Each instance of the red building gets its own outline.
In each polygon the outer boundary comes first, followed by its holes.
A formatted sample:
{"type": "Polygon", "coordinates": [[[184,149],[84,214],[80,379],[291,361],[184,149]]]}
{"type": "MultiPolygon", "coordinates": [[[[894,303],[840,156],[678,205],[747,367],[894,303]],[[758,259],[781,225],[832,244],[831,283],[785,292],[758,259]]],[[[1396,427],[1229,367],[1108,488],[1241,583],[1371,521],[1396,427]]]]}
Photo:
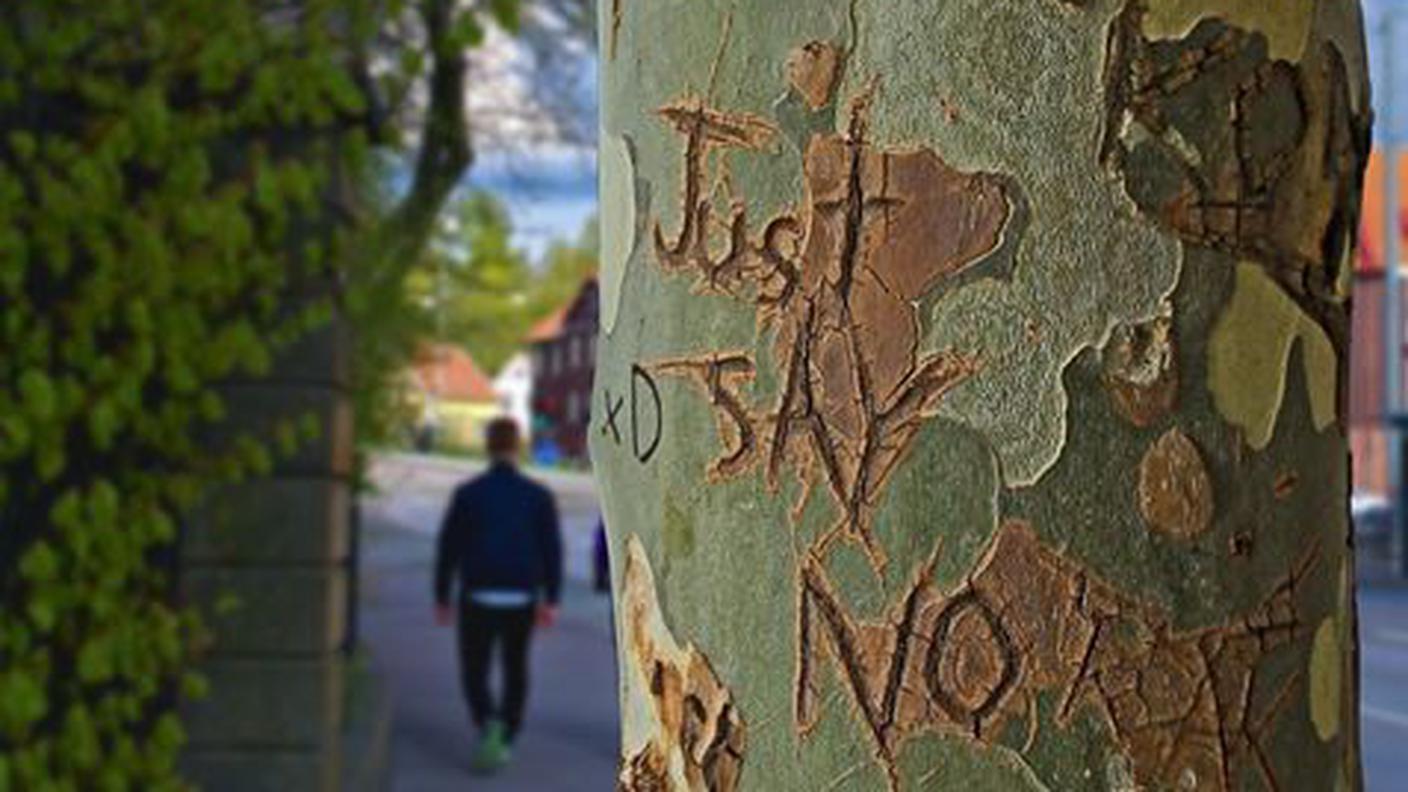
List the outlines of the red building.
{"type": "Polygon", "coordinates": [[[566,458],[583,461],[587,459],[587,431],[590,421],[593,374],[595,367],[599,309],[597,280],[592,278],[585,281],[570,302],[534,327],[528,339],[532,349],[533,375],[533,435],[536,447],[548,441],[566,458]]]}
{"type": "MultiPolygon", "coordinates": [[[[1366,173],[1352,298],[1351,371],[1349,390],[1349,430],[1353,462],[1353,485],[1357,493],[1387,494],[1386,436],[1381,425],[1385,392],[1384,373],[1384,258],[1383,157],[1376,149],[1371,156],[1366,173]]],[[[1399,235],[1401,256],[1408,257],[1408,179],[1408,158],[1400,158],[1398,169],[1400,196],[1399,235]]],[[[1408,289],[1404,289],[1403,305],[1408,319],[1408,289]]],[[[1403,282],[1408,285],[1408,272],[1403,282]]]]}

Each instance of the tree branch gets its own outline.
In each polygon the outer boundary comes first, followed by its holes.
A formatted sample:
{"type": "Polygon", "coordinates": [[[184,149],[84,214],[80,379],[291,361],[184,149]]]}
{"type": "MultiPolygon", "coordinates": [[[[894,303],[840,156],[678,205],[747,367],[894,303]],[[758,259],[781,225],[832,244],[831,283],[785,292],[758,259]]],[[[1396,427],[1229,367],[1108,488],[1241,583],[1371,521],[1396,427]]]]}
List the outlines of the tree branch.
{"type": "Polygon", "coordinates": [[[455,34],[455,0],[422,0],[419,7],[432,60],[428,89],[428,103],[413,180],[408,192],[386,218],[382,231],[383,241],[397,260],[407,261],[424,246],[442,206],[474,160],[464,99],[466,83],[467,58],[455,34]]]}

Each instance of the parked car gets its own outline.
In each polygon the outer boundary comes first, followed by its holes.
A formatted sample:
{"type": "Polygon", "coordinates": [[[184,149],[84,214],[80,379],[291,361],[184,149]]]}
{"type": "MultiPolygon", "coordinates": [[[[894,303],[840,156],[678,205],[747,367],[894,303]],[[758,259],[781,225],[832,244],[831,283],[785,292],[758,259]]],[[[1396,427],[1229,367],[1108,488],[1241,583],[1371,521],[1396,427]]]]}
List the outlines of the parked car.
{"type": "Polygon", "coordinates": [[[1393,510],[1391,502],[1381,495],[1356,493],[1351,496],[1351,517],[1354,528],[1356,544],[1362,553],[1375,558],[1387,558],[1391,555],[1393,540],[1393,510]]]}

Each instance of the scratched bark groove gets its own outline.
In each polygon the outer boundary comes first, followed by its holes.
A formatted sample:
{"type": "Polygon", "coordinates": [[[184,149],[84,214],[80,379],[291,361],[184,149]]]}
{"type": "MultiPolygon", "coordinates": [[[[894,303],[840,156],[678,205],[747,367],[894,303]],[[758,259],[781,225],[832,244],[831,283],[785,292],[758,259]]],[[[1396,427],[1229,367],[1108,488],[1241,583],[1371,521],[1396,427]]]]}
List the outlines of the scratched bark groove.
{"type": "Polygon", "coordinates": [[[1344,410],[1348,273],[1369,124],[1360,13],[1351,2],[1308,0],[1291,8],[1234,0],[985,0],[759,3],[734,0],[602,2],[603,191],[605,311],[592,440],[612,549],[622,675],[622,790],[1359,789],[1356,670],[1344,410]]]}

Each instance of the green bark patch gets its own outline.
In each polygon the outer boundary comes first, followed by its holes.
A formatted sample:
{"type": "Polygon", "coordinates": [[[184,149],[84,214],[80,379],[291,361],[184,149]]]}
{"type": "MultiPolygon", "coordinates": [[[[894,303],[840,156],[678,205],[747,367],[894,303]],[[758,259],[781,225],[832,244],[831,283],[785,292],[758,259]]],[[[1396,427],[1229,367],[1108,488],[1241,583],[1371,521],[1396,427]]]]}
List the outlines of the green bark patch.
{"type": "Polygon", "coordinates": [[[1211,333],[1208,349],[1208,385],[1220,414],[1244,432],[1247,444],[1254,449],[1263,449],[1270,442],[1287,385],[1287,368],[1292,345],[1299,341],[1315,430],[1322,430],[1334,423],[1336,416],[1337,355],[1324,331],[1257,265],[1242,263],[1237,266],[1236,285],[1230,301],[1211,333]]]}
{"type": "Polygon", "coordinates": [[[1318,737],[1323,741],[1329,741],[1337,736],[1340,728],[1343,659],[1344,651],[1341,645],[1341,631],[1333,618],[1325,618],[1318,626],[1314,635],[1308,671],[1309,683],[1308,691],[1311,719],[1318,737]]]}

